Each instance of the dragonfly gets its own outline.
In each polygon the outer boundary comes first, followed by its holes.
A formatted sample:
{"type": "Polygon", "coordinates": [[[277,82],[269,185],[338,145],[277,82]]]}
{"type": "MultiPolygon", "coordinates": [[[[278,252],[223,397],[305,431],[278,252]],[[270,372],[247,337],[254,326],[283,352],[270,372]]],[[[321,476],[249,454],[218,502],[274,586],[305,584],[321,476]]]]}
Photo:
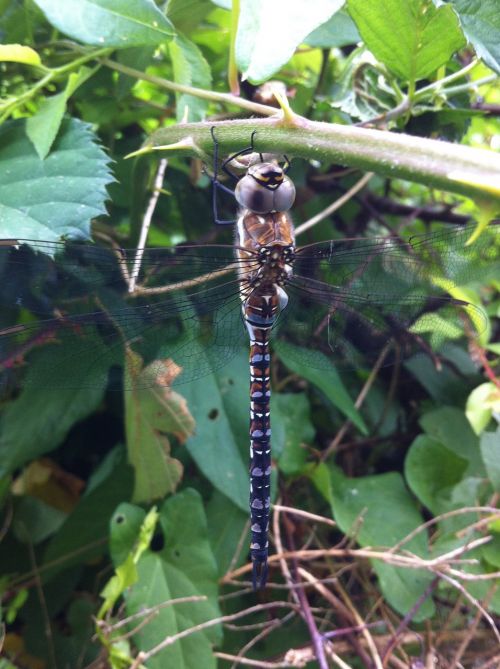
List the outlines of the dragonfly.
{"type": "Polygon", "coordinates": [[[287,173],[290,163],[285,155],[281,161],[255,152],[253,133],[250,146],[224,160],[220,167],[235,183],[234,190],[220,180],[217,136],[212,128],[214,145],[213,202],[215,223],[235,226],[235,244],[188,244],[144,250],[138,284],[132,294],[128,290],[137,250],[76,240],[68,241],[0,239],[0,380],[4,389],[18,383],[39,388],[64,388],[104,386],[111,390],[127,390],[191,382],[221,367],[249,343],[250,405],[250,553],[254,590],[264,587],[268,578],[269,522],[271,507],[271,355],[280,350],[308,365],[322,365],[318,352],[334,357],[337,365],[360,369],[374,362],[391,341],[397,354],[385,358],[387,364],[417,352],[430,354],[451,339],[460,338],[465,330],[476,338],[488,325],[483,309],[455,295],[455,287],[498,275],[500,252],[498,225],[484,232],[474,244],[466,245],[473,231],[470,225],[403,239],[395,234],[374,238],[333,239],[297,247],[290,211],[295,198],[295,186],[287,173]],[[219,219],[216,195],[222,191],[235,197],[239,209],[236,221],[219,219]],[[247,159],[244,175],[235,174],[234,164],[247,159]],[[130,347],[136,355],[127,357],[128,374],[123,374],[125,351],[130,347]],[[77,378],[67,371],[78,368],[77,378]]]}

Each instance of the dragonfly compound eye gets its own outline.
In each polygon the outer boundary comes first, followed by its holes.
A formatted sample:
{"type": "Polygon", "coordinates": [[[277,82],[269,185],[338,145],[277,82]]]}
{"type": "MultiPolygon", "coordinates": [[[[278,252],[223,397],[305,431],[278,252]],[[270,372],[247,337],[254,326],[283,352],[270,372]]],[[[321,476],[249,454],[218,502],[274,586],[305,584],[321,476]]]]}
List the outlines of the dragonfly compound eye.
{"type": "Polygon", "coordinates": [[[237,201],[242,207],[258,214],[263,214],[268,213],[274,210],[274,199],[275,193],[258,183],[253,177],[246,175],[237,184],[235,190],[235,197],[237,201]]]}
{"type": "Polygon", "coordinates": [[[294,202],[296,191],[293,182],[288,177],[284,177],[284,179],[280,186],[274,192],[274,203],[273,210],[280,212],[287,211],[291,208],[294,202]]]}
{"type": "Polygon", "coordinates": [[[235,196],[237,201],[243,208],[248,209],[257,214],[264,214],[272,212],[281,212],[288,211],[294,203],[296,191],[293,183],[287,176],[283,175],[283,179],[277,187],[271,188],[263,184],[254,177],[250,175],[245,175],[237,184],[235,190],[235,196]]]}

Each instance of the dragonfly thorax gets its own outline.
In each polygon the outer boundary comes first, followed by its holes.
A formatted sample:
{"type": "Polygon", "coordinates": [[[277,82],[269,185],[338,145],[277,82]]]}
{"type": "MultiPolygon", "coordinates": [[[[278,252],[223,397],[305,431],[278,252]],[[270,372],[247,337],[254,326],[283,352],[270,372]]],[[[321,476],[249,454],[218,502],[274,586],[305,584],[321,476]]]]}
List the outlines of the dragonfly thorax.
{"type": "Polygon", "coordinates": [[[291,246],[285,246],[281,244],[274,244],[261,247],[258,252],[259,267],[255,272],[249,275],[250,285],[254,288],[262,286],[271,285],[284,286],[292,273],[292,267],[294,256],[294,248],[291,246]]]}
{"type": "Polygon", "coordinates": [[[240,179],[235,190],[235,198],[241,207],[260,214],[289,211],[295,199],[295,188],[291,180],[280,166],[274,163],[259,163],[250,166],[245,176],[240,179]]]}

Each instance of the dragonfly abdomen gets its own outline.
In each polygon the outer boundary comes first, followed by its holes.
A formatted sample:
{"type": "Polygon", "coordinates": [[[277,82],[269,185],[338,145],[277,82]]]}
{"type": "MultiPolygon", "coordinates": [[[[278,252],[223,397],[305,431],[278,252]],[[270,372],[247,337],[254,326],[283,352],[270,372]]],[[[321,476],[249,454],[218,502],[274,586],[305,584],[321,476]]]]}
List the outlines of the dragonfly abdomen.
{"type": "Polygon", "coordinates": [[[252,305],[247,304],[244,310],[244,316],[250,339],[250,477],[251,555],[253,566],[253,588],[263,588],[267,580],[268,534],[270,507],[271,441],[270,403],[270,362],[269,333],[279,308],[279,302],[276,294],[257,297],[253,295],[252,305]],[[261,307],[257,304],[261,300],[261,307]]]}

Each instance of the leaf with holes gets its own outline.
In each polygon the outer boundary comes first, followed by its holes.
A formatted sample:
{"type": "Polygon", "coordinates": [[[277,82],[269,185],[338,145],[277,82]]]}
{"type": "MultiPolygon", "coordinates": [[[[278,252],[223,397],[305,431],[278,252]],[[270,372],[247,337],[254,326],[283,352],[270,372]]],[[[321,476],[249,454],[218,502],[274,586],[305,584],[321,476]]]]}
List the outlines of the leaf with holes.
{"type": "Polygon", "coordinates": [[[139,390],[133,388],[140,380],[142,385],[148,385],[145,380],[149,373],[154,377],[158,372],[159,361],[154,361],[155,371],[150,373],[151,367],[142,368],[142,360],[127,347],[126,353],[125,374],[126,381],[133,389],[125,394],[126,437],[129,460],[135,471],[135,485],[133,498],[134,502],[144,502],[163,497],[167,494],[174,492],[182,476],[183,468],[178,460],[170,456],[170,444],[166,435],[174,434],[183,443],[194,430],[194,422],[188,410],[186,400],[168,386],[163,386],[153,383],[150,387],[139,390]]]}
{"type": "MultiPolygon", "coordinates": [[[[161,533],[151,549],[145,551],[137,565],[138,580],[126,595],[127,615],[133,615],[146,608],[162,605],[174,598],[205,595],[206,600],[178,603],[162,607],[133,637],[138,650],[149,650],[169,636],[177,634],[184,630],[220,616],[217,600],[217,573],[215,560],[209,545],[204,507],[200,495],[193,490],[188,489],[166,501],[160,510],[159,527],[161,533]]],[[[212,645],[220,641],[221,633],[219,626],[213,626],[181,639],[153,656],[146,665],[151,669],[162,669],[169,667],[188,669],[192,667],[215,668],[216,660],[212,652],[212,645]]]]}
{"type": "Polygon", "coordinates": [[[248,387],[240,382],[243,375],[248,375],[248,353],[242,349],[241,354],[221,369],[205,377],[202,383],[190,383],[183,386],[183,394],[193,414],[196,424],[196,432],[186,442],[187,449],[201,471],[216,488],[232,500],[235,505],[246,512],[248,507],[248,387]]]}

